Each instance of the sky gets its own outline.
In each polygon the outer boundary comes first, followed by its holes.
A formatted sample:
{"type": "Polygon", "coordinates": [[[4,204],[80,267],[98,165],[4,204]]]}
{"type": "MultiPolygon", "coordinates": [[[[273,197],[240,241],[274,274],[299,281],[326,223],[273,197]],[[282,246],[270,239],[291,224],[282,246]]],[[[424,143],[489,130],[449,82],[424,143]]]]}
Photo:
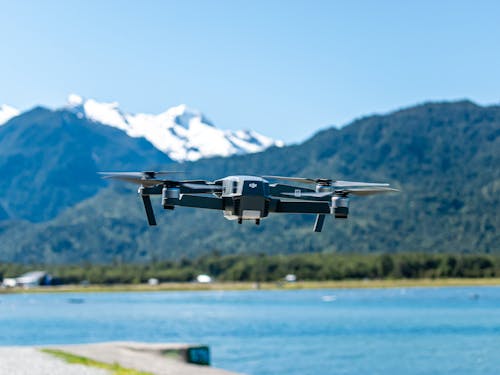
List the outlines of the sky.
{"type": "Polygon", "coordinates": [[[64,105],[68,94],[74,93],[101,101],[117,101],[125,112],[159,113],[181,103],[200,110],[218,127],[225,129],[251,129],[289,143],[301,142],[324,127],[345,125],[356,118],[375,113],[384,113],[427,101],[457,100],[467,98],[481,104],[491,104],[500,102],[500,1],[494,1],[294,1],[93,1],[18,1],[0,0],[0,104],[7,104],[24,110],[39,104],[55,108],[64,105]]]}

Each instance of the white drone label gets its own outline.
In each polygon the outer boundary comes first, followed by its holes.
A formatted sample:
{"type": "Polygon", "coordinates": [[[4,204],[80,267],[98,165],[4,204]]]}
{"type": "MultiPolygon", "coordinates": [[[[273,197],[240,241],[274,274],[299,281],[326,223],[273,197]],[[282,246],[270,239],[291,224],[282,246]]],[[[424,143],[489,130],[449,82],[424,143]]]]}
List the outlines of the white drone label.
{"type": "Polygon", "coordinates": [[[302,194],[301,195],[302,191],[299,189],[295,189],[294,193],[295,197],[300,198],[302,194]]]}
{"type": "Polygon", "coordinates": [[[249,183],[249,185],[248,186],[253,189],[257,187],[257,184],[255,183],[249,183]]]}

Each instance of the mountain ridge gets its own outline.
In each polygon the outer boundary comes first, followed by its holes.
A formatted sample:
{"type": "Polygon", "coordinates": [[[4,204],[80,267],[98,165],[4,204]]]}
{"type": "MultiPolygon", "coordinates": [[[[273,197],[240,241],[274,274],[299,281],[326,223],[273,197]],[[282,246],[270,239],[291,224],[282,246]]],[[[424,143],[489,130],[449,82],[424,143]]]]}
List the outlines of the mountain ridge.
{"type": "Polygon", "coordinates": [[[142,138],[132,138],[117,129],[100,125],[77,117],[70,112],[59,110],[54,111],[41,107],[36,107],[15,117],[0,127],[0,174],[6,178],[0,179],[0,189],[9,193],[0,197],[1,210],[11,219],[21,219],[40,221],[51,219],[71,204],[95,195],[105,184],[97,175],[98,171],[113,169],[148,169],[172,163],[170,159],[142,138]]]}
{"type": "MultiPolygon", "coordinates": [[[[76,94],[69,94],[66,105],[55,109],[73,112],[80,118],[86,118],[91,121],[119,129],[134,138],[144,138],[171,159],[179,162],[196,160],[203,158],[260,152],[272,146],[281,147],[285,144],[279,140],[274,140],[252,130],[225,130],[219,129],[201,112],[191,108],[184,104],[172,107],[158,114],[138,113],[134,114],[123,111],[119,106],[119,102],[100,102],[93,99],[86,99],[76,94]]],[[[21,111],[4,103],[0,108],[0,126],[5,124],[13,118],[29,111],[21,111]]],[[[37,106],[33,108],[45,107],[37,106]]]]}
{"type": "Polygon", "coordinates": [[[11,119],[19,115],[20,111],[17,109],[8,105],[4,104],[3,104],[1,105],[0,106],[0,126],[4,124],[10,120],[11,119]]]}
{"type": "Polygon", "coordinates": [[[117,102],[105,103],[98,102],[93,99],[85,99],[75,94],[71,94],[68,99],[68,104],[65,109],[99,123],[120,129],[132,137],[143,137],[160,150],[176,161],[193,161],[201,158],[258,152],[273,146],[283,147],[283,142],[275,141],[252,130],[244,130],[232,131],[218,129],[202,112],[190,108],[184,104],[172,107],[163,112],[156,115],[143,113],[133,114],[127,113],[121,110],[117,102]]]}

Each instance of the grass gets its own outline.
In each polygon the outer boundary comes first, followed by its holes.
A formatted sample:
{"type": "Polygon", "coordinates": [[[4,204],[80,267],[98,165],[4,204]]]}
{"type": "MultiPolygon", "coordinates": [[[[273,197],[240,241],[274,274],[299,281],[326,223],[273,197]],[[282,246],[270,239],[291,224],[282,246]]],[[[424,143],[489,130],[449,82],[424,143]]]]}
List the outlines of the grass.
{"type": "Polygon", "coordinates": [[[21,292],[38,293],[63,292],[105,292],[178,291],[200,291],[241,290],[253,290],[257,289],[266,290],[287,290],[312,289],[378,288],[419,287],[471,286],[500,286],[500,278],[441,278],[437,279],[396,279],[362,280],[302,281],[293,283],[275,282],[263,282],[258,284],[254,282],[216,282],[208,284],[174,282],[170,283],[164,283],[154,286],[143,284],[92,285],[87,286],[75,285],[69,285],[46,287],[27,289],[0,289],[0,293],[17,293],[21,292]]]}
{"type": "Polygon", "coordinates": [[[84,357],[76,355],[59,350],[53,349],[46,349],[41,349],[41,351],[62,359],[68,363],[84,365],[85,366],[98,368],[110,371],[112,375],[153,375],[152,373],[139,371],[133,369],[125,368],[116,363],[112,364],[97,361],[84,357]]]}

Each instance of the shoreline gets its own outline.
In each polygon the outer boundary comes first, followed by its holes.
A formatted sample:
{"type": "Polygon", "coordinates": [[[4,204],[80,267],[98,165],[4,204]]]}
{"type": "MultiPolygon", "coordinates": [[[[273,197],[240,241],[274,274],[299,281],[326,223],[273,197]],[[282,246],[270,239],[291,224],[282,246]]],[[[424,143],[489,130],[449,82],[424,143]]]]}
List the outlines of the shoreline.
{"type": "Polygon", "coordinates": [[[26,293],[89,293],[112,292],[155,292],[170,291],[174,292],[185,291],[240,291],[263,290],[281,290],[286,291],[308,289],[367,289],[371,288],[380,289],[385,288],[418,287],[446,287],[489,286],[500,286],[500,278],[448,278],[446,279],[397,279],[365,280],[311,281],[283,282],[215,282],[211,283],[175,282],[163,283],[153,286],[146,284],[85,285],[68,285],[27,288],[0,289],[0,295],[26,293]]]}

